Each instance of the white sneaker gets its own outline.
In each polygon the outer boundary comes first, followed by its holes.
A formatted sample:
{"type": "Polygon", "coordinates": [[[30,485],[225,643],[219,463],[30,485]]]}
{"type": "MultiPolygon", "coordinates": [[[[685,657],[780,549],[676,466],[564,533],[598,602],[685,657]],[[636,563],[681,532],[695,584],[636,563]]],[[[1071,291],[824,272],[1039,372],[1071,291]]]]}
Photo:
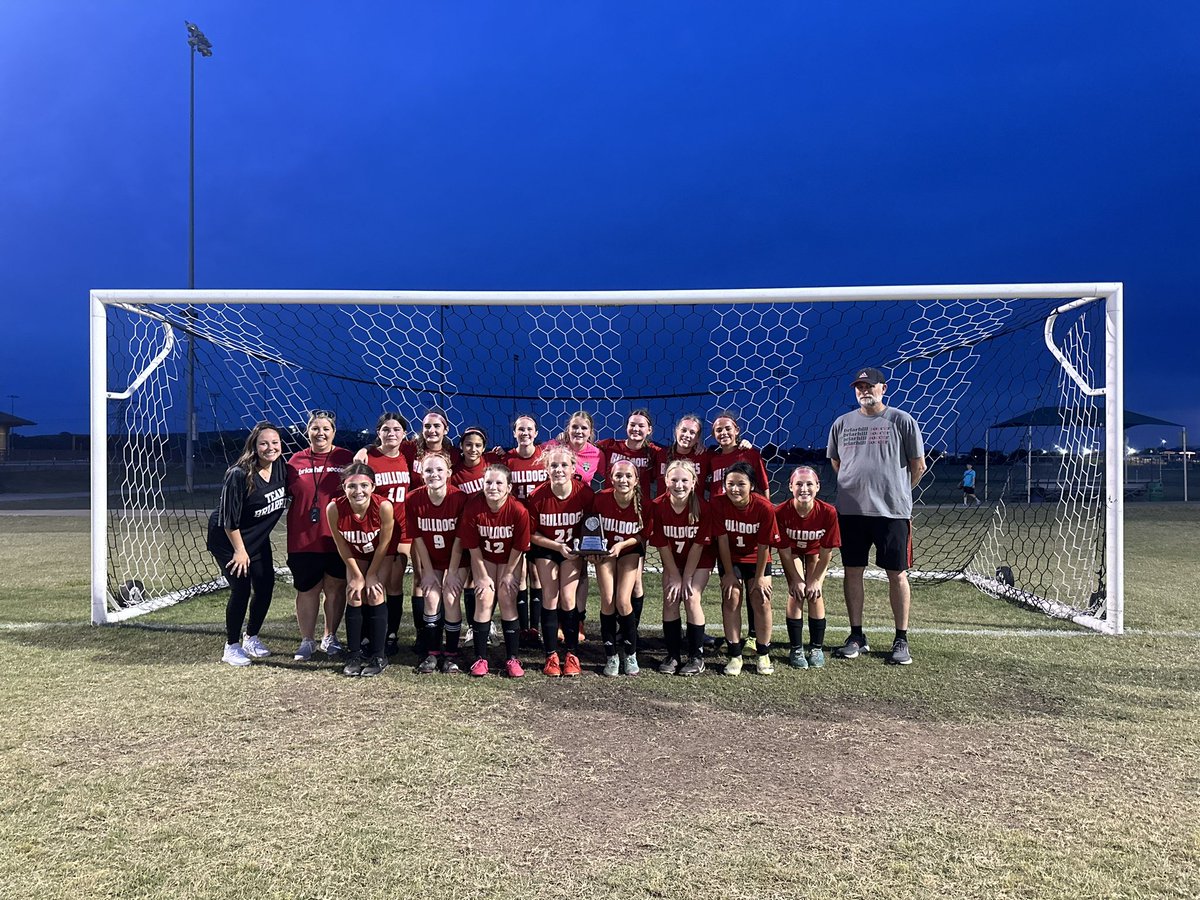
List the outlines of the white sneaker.
{"type": "Polygon", "coordinates": [[[271,651],[265,646],[257,635],[253,636],[246,635],[244,638],[241,645],[246,655],[254,659],[259,659],[271,656],[271,651]]]}
{"type": "Polygon", "coordinates": [[[300,644],[294,656],[294,660],[299,661],[309,661],[316,649],[316,644],[314,640],[310,639],[303,639],[300,644]]]}
{"type": "Polygon", "coordinates": [[[251,665],[251,660],[240,644],[233,643],[231,644],[226,644],[222,658],[222,662],[237,667],[243,667],[251,665]]]}
{"type": "Polygon", "coordinates": [[[331,657],[340,655],[343,651],[343,647],[338,639],[336,634],[327,634],[321,639],[320,648],[322,652],[331,657]]]}
{"type": "Polygon", "coordinates": [[[493,620],[489,633],[488,643],[489,647],[503,643],[504,639],[503,633],[501,627],[493,620]]]}

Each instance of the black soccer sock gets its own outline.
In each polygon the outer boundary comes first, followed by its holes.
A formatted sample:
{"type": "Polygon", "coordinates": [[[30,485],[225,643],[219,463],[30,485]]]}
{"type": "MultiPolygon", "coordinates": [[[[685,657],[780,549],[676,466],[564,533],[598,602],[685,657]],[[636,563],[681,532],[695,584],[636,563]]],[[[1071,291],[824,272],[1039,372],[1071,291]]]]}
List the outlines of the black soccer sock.
{"type": "Polygon", "coordinates": [[[638,628],[635,614],[618,616],[619,630],[623,648],[627,655],[636,654],[638,647],[638,628]]]}
{"type": "Polygon", "coordinates": [[[635,622],[635,627],[640,627],[645,600],[645,596],[643,594],[631,597],[632,610],[635,622]]]}
{"type": "Polygon", "coordinates": [[[404,596],[401,594],[388,594],[386,599],[387,609],[387,631],[389,635],[396,635],[403,616],[404,604],[404,596]]]}
{"type": "Polygon", "coordinates": [[[424,598],[415,594],[410,597],[412,617],[414,632],[414,641],[419,644],[424,620],[424,598]]]}
{"type": "Polygon", "coordinates": [[[896,629],[895,634],[895,640],[903,640],[907,641],[907,629],[896,629]]]}
{"type": "Polygon", "coordinates": [[[529,591],[531,627],[537,629],[542,628],[543,604],[543,589],[531,587],[529,591]]]}
{"type": "Polygon", "coordinates": [[[864,638],[865,637],[862,625],[854,626],[856,625],[851,625],[850,630],[850,637],[864,638]]]}
{"type": "Polygon", "coordinates": [[[519,619],[506,620],[502,619],[501,622],[506,652],[508,659],[514,659],[518,657],[519,653],[519,619]]]}
{"type": "Polygon", "coordinates": [[[814,618],[810,616],[809,620],[810,640],[810,645],[815,648],[819,649],[823,649],[827,622],[826,618],[814,618]]]}
{"type": "Polygon", "coordinates": [[[436,613],[437,619],[434,631],[432,644],[430,646],[431,652],[437,652],[442,647],[443,633],[445,619],[444,604],[440,601],[436,613]]]}
{"type": "Polygon", "coordinates": [[[486,659],[488,654],[488,639],[490,634],[491,624],[489,621],[484,623],[472,623],[473,639],[476,659],[486,659]]]}
{"type": "Polygon", "coordinates": [[[436,654],[441,648],[440,630],[441,618],[439,612],[432,615],[424,614],[424,626],[419,655],[436,654]]]}
{"type": "Polygon", "coordinates": [[[462,622],[445,622],[445,651],[447,655],[454,656],[458,651],[462,626],[462,622]]]}
{"type": "Polygon", "coordinates": [[[745,603],[747,619],[747,629],[746,636],[750,638],[757,638],[756,632],[754,611],[752,603],[745,603]]]}
{"type": "Polygon", "coordinates": [[[347,648],[349,653],[354,654],[361,653],[361,641],[363,630],[364,618],[363,607],[347,604],[345,616],[347,634],[347,648]]]}
{"type": "Polygon", "coordinates": [[[606,614],[602,612],[600,615],[601,633],[602,641],[604,645],[606,655],[612,655],[616,653],[617,626],[617,616],[614,614],[606,614]]]}
{"type": "Polygon", "coordinates": [[[387,611],[384,603],[374,606],[364,606],[364,617],[371,640],[371,652],[374,657],[384,657],[387,629],[387,611]]]}
{"type": "Polygon", "coordinates": [[[462,596],[462,603],[464,611],[464,621],[474,623],[475,615],[476,599],[474,587],[470,588],[464,588],[462,596]]]}
{"type": "Polygon", "coordinates": [[[737,642],[727,641],[727,654],[728,658],[741,657],[745,643],[745,639],[737,642]]]}
{"type": "Polygon", "coordinates": [[[516,601],[519,627],[522,631],[527,630],[530,626],[529,595],[529,590],[526,588],[518,591],[516,601]]]}
{"type": "MultiPolygon", "coordinates": [[[[803,649],[803,619],[787,617],[786,620],[790,646],[792,650],[803,649]]],[[[810,630],[812,621],[810,618],[810,630]]]]}
{"type": "Polygon", "coordinates": [[[759,641],[757,644],[757,655],[762,656],[766,656],[770,653],[772,646],[770,642],[765,642],[759,641]]]}
{"type": "Polygon", "coordinates": [[[705,633],[705,625],[701,624],[694,624],[689,622],[687,626],[688,654],[690,658],[700,658],[703,654],[703,648],[705,633]]]}
{"type": "Polygon", "coordinates": [[[582,622],[578,608],[570,610],[560,610],[559,613],[564,635],[564,641],[567,653],[575,653],[578,647],[578,633],[582,622]]]}
{"type": "Polygon", "coordinates": [[[541,617],[543,625],[542,638],[544,651],[547,656],[557,653],[558,647],[559,613],[558,609],[547,609],[543,608],[541,617]]]}
{"type": "Polygon", "coordinates": [[[672,620],[663,620],[664,641],[666,646],[667,658],[679,660],[681,655],[682,631],[682,622],[679,618],[672,620]]]}

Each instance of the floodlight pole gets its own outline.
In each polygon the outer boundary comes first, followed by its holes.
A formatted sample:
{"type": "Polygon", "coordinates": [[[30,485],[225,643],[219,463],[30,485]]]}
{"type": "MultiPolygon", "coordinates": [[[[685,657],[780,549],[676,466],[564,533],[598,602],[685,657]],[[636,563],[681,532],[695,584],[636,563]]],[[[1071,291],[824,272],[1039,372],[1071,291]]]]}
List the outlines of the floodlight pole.
{"type": "MultiPolygon", "coordinates": [[[[186,22],[190,51],[189,106],[189,211],[188,238],[188,290],[195,290],[194,228],[195,208],[194,185],[195,151],[195,62],[197,52],[206,57],[212,56],[212,45],[200,29],[192,23],[186,22]]],[[[195,359],[194,334],[188,334],[186,382],[185,491],[190,494],[194,491],[194,463],[196,432],[195,390],[195,359]]],[[[189,306],[189,319],[195,318],[189,306]]]]}

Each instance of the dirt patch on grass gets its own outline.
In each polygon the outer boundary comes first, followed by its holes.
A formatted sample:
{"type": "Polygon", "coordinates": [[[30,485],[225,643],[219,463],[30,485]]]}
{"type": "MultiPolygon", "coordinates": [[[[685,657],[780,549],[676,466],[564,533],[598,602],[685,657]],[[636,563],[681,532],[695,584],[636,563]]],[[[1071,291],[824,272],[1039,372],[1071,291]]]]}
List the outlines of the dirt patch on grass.
{"type": "MultiPolygon", "coordinates": [[[[833,717],[817,708],[811,714],[740,712],[703,703],[656,698],[631,690],[597,690],[598,681],[584,678],[572,685],[551,682],[527,686],[520,696],[519,720],[544,742],[545,755],[531,758],[527,776],[491,811],[512,808],[512,827],[469,828],[471,845],[534,864],[538,853],[567,841],[581,853],[617,853],[627,860],[660,849],[661,824],[728,816],[743,826],[765,825],[783,815],[816,821],[819,816],[868,814],[919,790],[924,799],[969,816],[984,808],[988,817],[999,817],[1045,783],[1044,770],[1030,767],[1029,753],[1035,742],[1038,756],[1065,759],[1080,750],[1054,734],[1011,726],[932,723],[906,717],[903,709],[885,704],[860,706],[833,717]]],[[[1056,789],[1065,789],[1074,776],[1057,779],[1056,789]]]]}

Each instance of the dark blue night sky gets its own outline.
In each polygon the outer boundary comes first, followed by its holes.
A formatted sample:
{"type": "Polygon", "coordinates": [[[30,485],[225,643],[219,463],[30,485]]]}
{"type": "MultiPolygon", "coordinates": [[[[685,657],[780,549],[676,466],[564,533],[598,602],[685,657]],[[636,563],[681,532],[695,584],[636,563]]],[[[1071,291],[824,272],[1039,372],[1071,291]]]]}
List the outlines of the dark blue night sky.
{"type": "MultiPolygon", "coordinates": [[[[200,24],[216,51],[197,63],[197,287],[219,288],[484,289],[749,287],[968,282],[1121,281],[1126,283],[1127,407],[1200,429],[1195,297],[1200,284],[1200,8],[1191,3],[713,3],[695,2],[291,3],[10,0],[0,6],[0,173],[0,253],[4,324],[0,408],[39,423],[24,434],[87,429],[87,293],[90,288],[186,287],[188,51],[184,18],[200,24]]],[[[1133,443],[1178,442],[1176,429],[1138,429],[1133,443]]]]}

